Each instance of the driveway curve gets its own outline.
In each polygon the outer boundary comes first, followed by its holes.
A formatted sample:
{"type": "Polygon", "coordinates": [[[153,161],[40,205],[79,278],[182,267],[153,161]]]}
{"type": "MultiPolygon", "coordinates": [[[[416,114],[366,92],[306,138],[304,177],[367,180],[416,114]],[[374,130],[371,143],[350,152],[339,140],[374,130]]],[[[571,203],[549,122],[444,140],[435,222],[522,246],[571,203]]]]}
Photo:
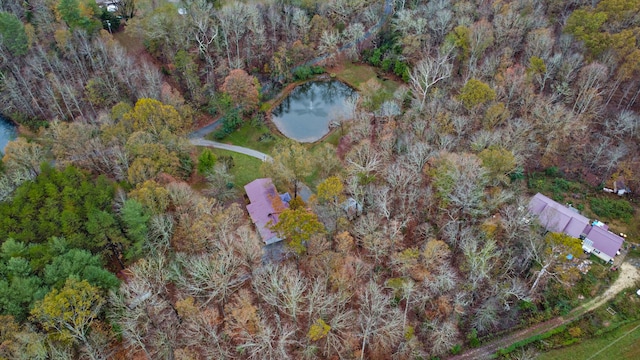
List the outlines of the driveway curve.
{"type": "MultiPolygon", "coordinates": [[[[188,136],[192,145],[211,147],[240,153],[257,158],[263,161],[272,161],[273,159],[268,155],[252,149],[228,144],[221,143],[204,139],[206,135],[216,129],[221,124],[217,118],[215,121],[201,128],[195,130],[188,136]]],[[[377,23],[365,32],[362,37],[350,43],[343,45],[337,52],[341,52],[354,46],[368,39],[375,34],[386,22],[388,18],[393,12],[394,8],[393,4],[393,0],[385,0],[384,4],[383,11],[377,23]]],[[[315,58],[297,67],[315,64],[325,59],[331,55],[324,55],[315,58]]]]}
{"type": "Polygon", "coordinates": [[[226,144],[208,140],[201,138],[191,138],[190,143],[196,146],[202,146],[215,148],[239,153],[247,155],[252,157],[257,158],[264,162],[265,161],[273,161],[272,157],[264,153],[251,149],[234,145],[226,144]]]}

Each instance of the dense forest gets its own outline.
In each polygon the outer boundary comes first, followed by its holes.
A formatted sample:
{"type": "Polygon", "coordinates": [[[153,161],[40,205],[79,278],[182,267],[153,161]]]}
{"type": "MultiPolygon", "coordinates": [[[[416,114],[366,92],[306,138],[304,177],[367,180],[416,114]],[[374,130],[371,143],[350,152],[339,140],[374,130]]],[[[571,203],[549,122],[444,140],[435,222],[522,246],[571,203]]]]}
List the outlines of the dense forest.
{"type": "MultiPolygon", "coordinates": [[[[585,198],[585,193],[623,181],[632,192],[640,192],[640,0],[505,0],[501,1],[401,0],[113,0],[0,0],[0,113],[20,125],[20,136],[4,148],[0,177],[0,359],[443,359],[500,334],[566,313],[580,297],[594,296],[590,285],[612,279],[609,270],[586,275],[567,265],[567,254],[583,254],[579,242],[560,234],[547,234],[527,212],[530,195],[541,190],[559,201],[572,200],[637,240],[640,234],[635,196],[585,198]],[[212,135],[223,142],[242,129],[261,129],[268,145],[247,141],[268,153],[270,158],[245,170],[255,178],[269,176],[280,191],[295,195],[272,228],[284,241],[277,258],[266,248],[247,213],[239,159],[194,145],[190,133],[215,120],[222,124],[212,135]],[[339,78],[360,93],[349,112],[335,115],[334,140],[308,144],[285,139],[270,122],[272,106],[297,84],[315,78],[339,78]],[[344,74],[365,69],[376,76],[351,83],[344,74]],[[315,193],[305,201],[296,195],[303,186],[315,193]]],[[[510,357],[533,358],[526,352],[510,357]]]]}

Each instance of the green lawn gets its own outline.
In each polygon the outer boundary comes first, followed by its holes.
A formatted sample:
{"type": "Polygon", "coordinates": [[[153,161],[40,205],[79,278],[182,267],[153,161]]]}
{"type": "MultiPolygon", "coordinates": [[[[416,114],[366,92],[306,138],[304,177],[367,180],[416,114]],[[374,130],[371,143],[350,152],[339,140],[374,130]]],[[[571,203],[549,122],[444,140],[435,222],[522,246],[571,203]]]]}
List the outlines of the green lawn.
{"type": "MultiPolygon", "coordinates": [[[[337,147],[338,144],[343,135],[339,127],[335,129],[331,130],[331,132],[321,141],[312,145],[310,149],[311,152],[315,151],[315,149],[320,148],[323,144],[327,143],[332,144],[332,145],[337,147]]],[[[344,125],[345,129],[344,128],[344,132],[345,136],[348,133],[347,128],[348,125],[344,125]]]]}
{"type": "Polygon", "coordinates": [[[383,102],[392,98],[394,93],[401,84],[395,81],[383,78],[378,76],[374,67],[367,65],[359,64],[345,63],[339,71],[335,73],[336,78],[359,90],[364,97],[368,98],[367,102],[362,105],[371,110],[378,109],[383,102]]]}
{"type": "Polygon", "coordinates": [[[640,359],[640,320],[638,320],[595,338],[587,339],[580,343],[572,346],[554,350],[542,354],[536,359],[541,360],[584,360],[588,359],[595,360],[607,360],[611,359],[622,360],[640,359]],[[601,350],[607,347],[604,351],[597,353],[601,350]]]}
{"type": "Polygon", "coordinates": [[[241,127],[231,134],[220,140],[215,139],[212,132],[206,136],[207,139],[249,148],[268,154],[271,154],[273,148],[277,142],[283,138],[281,135],[271,132],[268,127],[264,126],[256,127],[246,122],[241,127]]]}
{"type": "Polygon", "coordinates": [[[342,71],[336,73],[336,77],[340,80],[343,81],[356,88],[361,89],[361,85],[368,81],[369,79],[378,77],[373,67],[368,66],[349,63],[345,63],[342,71]]]}
{"type": "Polygon", "coordinates": [[[340,80],[362,91],[362,85],[374,77],[385,92],[393,93],[401,85],[395,81],[378,77],[376,72],[376,68],[368,65],[361,64],[345,63],[343,69],[336,73],[336,77],[340,80]]]}
{"type": "Polygon", "coordinates": [[[211,149],[218,158],[222,156],[230,156],[233,158],[235,166],[229,171],[235,178],[235,187],[239,189],[243,189],[243,186],[254,180],[261,177],[260,167],[262,163],[261,160],[246,155],[219,149],[211,149]]]}

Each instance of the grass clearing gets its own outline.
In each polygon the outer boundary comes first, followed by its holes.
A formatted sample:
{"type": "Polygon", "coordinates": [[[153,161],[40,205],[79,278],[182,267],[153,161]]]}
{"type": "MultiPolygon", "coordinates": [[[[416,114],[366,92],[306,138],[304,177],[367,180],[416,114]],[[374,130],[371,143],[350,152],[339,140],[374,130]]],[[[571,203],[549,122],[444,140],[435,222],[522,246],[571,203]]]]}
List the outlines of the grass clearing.
{"type": "MultiPolygon", "coordinates": [[[[334,146],[338,145],[340,140],[344,134],[342,132],[340,128],[336,128],[331,131],[323,140],[317,143],[314,143],[310,149],[312,152],[321,147],[323,144],[328,143],[334,146]]],[[[347,125],[342,125],[345,126],[347,125]]],[[[345,133],[346,135],[346,130],[345,133]]]]}
{"type": "Polygon", "coordinates": [[[606,220],[620,219],[625,222],[629,222],[633,218],[634,210],[633,206],[626,199],[617,199],[609,197],[602,196],[598,197],[594,197],[590,199],[590,207],[593,212],[600,217],[606,220]]]}
{"type": "Polygon", "coordinates": [[[339,67],[335,69],[336,78],[350,85],[359,90],[363,90],[362,85],[374,77],[384,90],[393,94],[401,84],[396,81],[380,77],[377,72],[378,69],[369,65],[356,63],[350,63],[346,62],[339,67]]]}
{"type": "Polygon", "coordinates": [[[280,140],[285,139],[280,135],[273,132],[266,126],[261,126],[257,127],[245,122],[241,127],[221,140],[215,139],[214,132],[211,133],[206,136],[207,139],[249,148],[268,154],[271,154],[274,147],[280,140]]]}
{"type": "Polygon", "coordinates": [[[371,110],[377,110],[383,102],[392,98],[394,93],[400,86],[399,82],[385,78],[379,76],[375,68],[371,66],[363,64],[345,63],[334,69],[329,69],[335,74],[336,78],[344,82],[357,89],[364,97],[368,99],[363,105],[371,110]]]}
{"type": "Polygon", "coordinates": [[[335,72],[337,78],[342,81],[358,89],[358,90],[362,90],[362,85],[372,78],[378,78],[374,68],[370,66],[366,65],[357,64],[349,63],[344,63],[342,68],[335,72]]]}
{"type": "Polygon", "coordinates": [[[640,358],[640,319],[633,322],[606,333],[596,338],[587,339],[575,345],[553,350],[542,354],[536,359],[543,360],[571,360],[578,359],[607,360],[611,359],[628,360],[636,359],[640,358]],[[606,348],[603,352],[597,353],[606,348]]]}
{"type": "Polygon", "coordinates": [[[251,157],[247,155],[237,153],[225,150],[217,149],[212,149],[213,152],[219,160],[223,156],[232,156],[235,165],[230,169],[230,173],[234,176],[234,184],[237,189],[243,190],[243,186],[254,180],[261,177],[260,167],[262,163],[262,161],[256,158],[251,157]]]}

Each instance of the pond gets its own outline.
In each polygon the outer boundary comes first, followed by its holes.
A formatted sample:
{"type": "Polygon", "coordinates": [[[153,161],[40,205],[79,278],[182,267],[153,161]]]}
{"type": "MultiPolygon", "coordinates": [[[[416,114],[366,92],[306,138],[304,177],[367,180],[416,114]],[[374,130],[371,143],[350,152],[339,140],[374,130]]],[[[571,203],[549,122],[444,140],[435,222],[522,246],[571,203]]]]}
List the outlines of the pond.
{"type": "Polygon", "coordinates": [[[296,87],[272,112],[272,119],[277,128],[286,136],[300,142],[314,142],[319,140],[329,132],[331,122],[339,117],[346,118],[350,117],[352,100],[358,96],[357,92],[342,82],[335,80],[329,81],[317,81],[305,83],[296,87]]]}
{"type": "Polygon", "coordinates": [[[15,139],[17,133],[15,124],[8,120],[4,118],[0,114],[0,152],[4,153],[4,149],[8,142],[9,141],[15,139]]]}

